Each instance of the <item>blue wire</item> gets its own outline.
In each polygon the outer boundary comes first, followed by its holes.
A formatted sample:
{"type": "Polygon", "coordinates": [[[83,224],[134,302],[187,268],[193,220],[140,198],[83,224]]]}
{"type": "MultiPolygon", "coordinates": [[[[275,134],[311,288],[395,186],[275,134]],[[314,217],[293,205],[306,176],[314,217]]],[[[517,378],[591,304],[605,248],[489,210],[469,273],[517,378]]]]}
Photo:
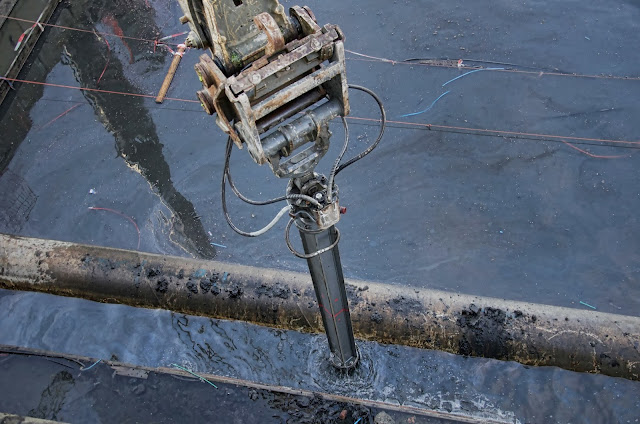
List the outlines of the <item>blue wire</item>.
{"type": "Polygon", "coordinates": [[[203,382],[205,382],[209,384],[215,388],[218,389],[218,387],[213,383],[204,377],[201,376],[179,365],[172,363],[171,365],[184,371],[198,378],[203,382]]]}
{"type": "Polygon", "coordinates": [[[86,371],[92,368],[100,362],[101,362],[101,359],[98,360],[93,364],[86,368],[81,369],[81,371],[86,371]]]}
{"type": "Polygon", "coordinates": [[[579,303],[590,308],[595,309],[593,310],[597,309],[597,308],[585,302],[581,301],[579,303]]]}
{"type": "Polygon", "coordinates": [[[359,418],[354,424],[358,424],[362,419],[363,418],[359,418]]]}
{"type": "Polygon", "coordinates": [[[210,244],[217,247],[223,248],[227,248],[228,247],[220,244],[219,244],[211,242],[210,244]]]}
{"type": "Polygon", "coordinates": [[[502,70],[504,70],[504,68],[484,68],[480,69],[477,69],[470,71],[448,81],[441,86],[443,87],[450,83],[468,75],[476,72],[483,71],[502,70]]]}
{"type": "Polygon", "coordinates": [[[432,103],[429,107],[422,111],[413,113],[406,114],[401,116],[402,117],[406,117],[418,115],[426,112],[432,109],[435,104],[443,97],[449,93],[451,91],[447,91],[441,95],[435,100],[432,103]]]}

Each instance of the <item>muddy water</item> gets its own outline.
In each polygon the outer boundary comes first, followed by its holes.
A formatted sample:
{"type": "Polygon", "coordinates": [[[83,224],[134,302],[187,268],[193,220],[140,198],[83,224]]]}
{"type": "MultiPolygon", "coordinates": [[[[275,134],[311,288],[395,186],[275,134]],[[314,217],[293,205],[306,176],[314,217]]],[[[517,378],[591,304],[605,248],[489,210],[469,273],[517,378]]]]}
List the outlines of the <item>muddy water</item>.
{"type": "Polygon", "coordinates": [[[10,344],[110,359],[150,366],[165,366],[176,363],[195,371],[212,373],[255,381],[419,407],[505,422],[538,423],[635,423],[640,415],[640,383],[605,376],[575,373],[551,367],[544,368],[526,367],[516,363],[457,356],[444,353],[359,341],[362,363],[352,376],[335,371],[328,363],[325,337],[244,324],[175,314],[165,311],[99,304],[84,300],[63,298],[41,294],[0,291],[0,344],[10,344]]]}

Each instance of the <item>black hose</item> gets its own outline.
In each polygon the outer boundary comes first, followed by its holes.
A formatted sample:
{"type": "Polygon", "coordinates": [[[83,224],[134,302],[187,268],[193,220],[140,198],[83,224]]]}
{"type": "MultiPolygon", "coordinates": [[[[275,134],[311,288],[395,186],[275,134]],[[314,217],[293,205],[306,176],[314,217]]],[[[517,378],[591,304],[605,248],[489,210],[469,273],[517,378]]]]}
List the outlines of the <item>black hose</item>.
{"type": "Polygon", "coordinates": [[[221,200],[224,217],[231,228],[237,233],[246,237],[256,237],[263,234],[275,225],[278,219],[282,217],[283,213],[288,207],[283,208],[277,216],[266,226],[262,229],[254,232],[245,232],[236,227],[232,221],[228,212],[226,201],[226,181],[227,179],[232,148],[232,141],[229,137],[226,148],[224,169],[223,173],[221,187],[221,200]]]}
{"type": "Polygon", "coordinates": [[[374,150],[380,142],[383,136],[386,126],[386,112],[382,103],[382,100],[372,91],[368,88],[356,85],[349,85],[349,89],[350,88],[362,91],[370,95],[377,102],[381,112],[381,125],[380,132],[377,138],[374,143],[361,153],[345,162],[346,163],[340,165],[336,171],[336,175],[348,166],[363,158],[374,150]]]}
{"type": "Polygon", "coordinates": [[[233,181],[231,177],[230,168],[227,168],[226,174],[227,180],[235,195],[241,200],[249,204],[259,206],[273,204],[282,201],[286,200],[286,196],[282,196],[275,198],[263,201],[257,201],[249,198],[245,196],[238,190],[233,181]]]}
{"type": "Polygon", "coordinates": [[[349,131],[348,124],[344,116],[341,117],[344,128],[345,135],[345,139],[343,147],[339,155],[336,159],[332,168],[329,179],[327,193],[328,199],[331,203],[332,200],[334,179],[338,169],[339,164],[347,150],[349,142],[349,131]]]}

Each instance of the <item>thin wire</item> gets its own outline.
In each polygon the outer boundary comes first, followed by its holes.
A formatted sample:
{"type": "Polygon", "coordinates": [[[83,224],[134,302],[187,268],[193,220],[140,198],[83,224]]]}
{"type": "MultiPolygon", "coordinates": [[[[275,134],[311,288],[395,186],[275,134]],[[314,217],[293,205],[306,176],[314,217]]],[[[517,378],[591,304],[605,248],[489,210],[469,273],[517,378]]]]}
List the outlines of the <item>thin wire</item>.
{"type": "MultiPolygon", "coordinates": [[[[496,130],[443,125],[429,124],[401,121],[388,120],[385,124],[396,124],[406,126],[415,126],[429,129],[433,128],[438,129],[444,129],[466,131],[473,133],[483,133],[507,135],[535,137],[545,139],[567,139],[583,141],[589,141],[605,143],[625,144],[634,145],[640,145],[640,141],[617,140],[593,138],[555,135],[548,134],[530,133],[502,130],[496,130]]],[[[362,121],[381,122],[381,120],[372,118],[366,118],[349,116],[347,119],[362,121]]]]}
{"type": "MultiPolygon", "coordinates": [[[[153,40],[135,37],[120,35],[112,34],[114,33],[97,32],[93,30],[89,30],[78,28],[46,23],[20,18],[13,17],[5,15],[0,15],[0,19],[1,18],[23,22],[27,22],[33,24],[39,24],[45,26],[75,31],[89,33],[99,34],[99,35],[116,37],[122,39],[134,40],[152,43],[157,43],[157,40],[153,40]]],[[[178,45],[180,43],[163,43],[166,44],[178,45]]]]}
{"type": "Polygon", "coordinates": [[[432,102],[430,106],[423,110],[418,112],[410,113],[403,115],[399,116],[402,117],[406,117],[419,115],[424,113],[427,112],[432,109],[439,100],[449,93],[450,93],[450,91],[446,91],[446,92],[442,94],[432,102]]]}
{"type": "Polygon", "coordinates": [[[172,363],[171,365],[194,376],[196,377],[203,382],[205,382],[209,384],[215,388],[218,389],[218,387],[213,383],[204,377],[193,372],[179,365],[172,363]]]}
{"type": "MultiPolygon", "coordinates": [[[[439,129],[443,130],[450,129],[465,131],[471,134],[477,134],[477,132],[502,134],[516,136],[561,139],[567,139],[579,141],[591,141],[605,143],[636,145],[640,145],[640,141],[635,141],[589,138],[561,135],[539,134],[513,131],[483,129],[475,128],[447,126],[442,125],[417,123],[392,120],[385,120],[385,124],[393,124],[405,126],[422,127],[429,129],[439,129]]],[[[72,89],[83,91],[91,91],[128,96],[151,98],[155,99],[156,95],[149,95],[88,88],[69,86],[33,81],[24,80],[12,78],[6,80],[17,82],[40,85],[72,89]]],[[[348,115],[347,119],[375,122],[380,123],[381,119],[354,117],[348,115]]],[[[179,98],[166,98],[166,99],[180,102],[195,103],[200,103],[196,100],[185,99],[179,98]]],[[[188,112],[201,113],[201,110],[170,109],[188,112]]],[[[631,148],[623,146],[610,146],[608,147],[631,148]]],[[[150,108],[159,109],[169,109],[167,108],[160,108],[149,106],[150,108]]],[[[52,101],[55,99],[47,99],[46,100],[52,101]]],[[[70,99],[68,102],[74,102],[70,99]]]]}
{"type": "MultiPolygon", "coordinates": [[[[495,72],[505,72],[543,76],[556,76],[582,78],[605,79],[635,81],[640,81],[640,77],[627,76],[601,75],[582,74],[574,73],[551,72],[543,71],[528,71],[512,69],[495,70],[495,72]]],[[[369,62],[388,63],[394,65],[422,66],[429,67],[451,68],[458,69],[458,65],[436,64],[422,63],[398,61],[359,54],[353,51],[345,50],[353,54],[357,54],[365,57],[361,58],[357,58],[347,57],[347,60],[369,62]]]]}
{"type": "Polygon", "coordinates": [[[366,150],[339,166],[336,172],[336,175],[344,169],[350,165],[361,159],[373,151],[377,146],[380,142],[384,134],[386,126],[386,112],[383,105],[382,100],[372,91],[368,88],[356,85],[349,85],[349,89],[350,88],[362,91],[370,95],[377,103],[380,109],[381,115],[381,121],[380,131],[378,137],[373,144],[366,149],[366,150]]]}
{"type": "Polygon", "coordinates": [[[579,148],[568,142],[564,140],[561,140],[564,144],[590,157],[600,159],[614,159],[628,157],[628,155],[596,155],[589,152],[585,150],[579,148]]]}
{"type": "MultiPolygon", "coordinates": [[[[96,92],[110,94],[127,95],[136,97],[151,98],[155,99],[157,97],[154,95],[150,95],[135,93],[129,93],[93,88],[80,87],[57,84],[40,82],[36,81],[23,80],[15,78],[2,78],[9,81],[54,87],[79,90],[81,91],[96,92]]],[[[197,100],[183,99],[166,97],[165,100],[170,100],[186,102],[193,103],[201,103],[197,100]]]]}
{"type": "Polygon", "coordinates": [[[100,207],[94,207],[92,206],[87,209],[94,210],[105,211],[113,213],[118,215],[130,221],[134,226],[137,232],[138,239],[137,244],[137,251],[140,248],[141,236],[140,230],[137,224],[134,219],[129,216],[122,213],[113,209],[100,207]]]}
{"type": "Polygon", "coordinates": [[[504,68],[481,68],[479,69],[475,69],[458,76],[442,84],[442,87],[444,87],[450,83],[462,78],[466,76],[477,72],[486,71],[493,71],[504,70],[504,68]]]}
{"type": "Polygon", "coordinates": [[[98,359],[97,361],[88,367],[86,368],[81,368],[80,371],[85,371],[89,370],[95,366],[102,361],[100,360],[102,359],[98,359]]]}
{"type": "Polygon", "coordinates": [[[39,130],[41,130],[45,128],[72,111],[78,107],[86,103],[79,102],[65,111],[60,114],[39,128],[39,130]]]}
{"type": "Polygon", "coordinates": [[[103,38],[106,44],[107,48],[107,59],[104,67],[101,74],[96,83],[96,85],[99,85],[110,63],[111,53],[111,49],[110,44],[106,38],[103,38]]]}
{"type": "Polygon", "coordinates": [[[345,139],[343,147],[340,153],[336,159],[332,168],[329,179],[327,191],[328,201],[330,202],[332,201],[333,187],[334,181],[337,171],[339,164],[347,150],[349,142],[349,132],[348,123],[343,115],[341,118],[344,128],[345,135],[345,139]]]}
{"type": "Polygon", "coordinates": [[[534,69],[540,71],[560,72],[566,74],[570,74],[570,73],[562,71],[556,68],[545,68],[534,66],[530,66],[518,64],[507,62],[487,60],[479,60],[475,59],[461,58],[457,60],[448,58],[408,58],[410,59],[405,59],[401,62],[409,62],[428,63],[434,61],[441,61],[458,62],[458,60],[464,62],[479,63],[499,65],[517,67],[521,68],[534,69]]]}

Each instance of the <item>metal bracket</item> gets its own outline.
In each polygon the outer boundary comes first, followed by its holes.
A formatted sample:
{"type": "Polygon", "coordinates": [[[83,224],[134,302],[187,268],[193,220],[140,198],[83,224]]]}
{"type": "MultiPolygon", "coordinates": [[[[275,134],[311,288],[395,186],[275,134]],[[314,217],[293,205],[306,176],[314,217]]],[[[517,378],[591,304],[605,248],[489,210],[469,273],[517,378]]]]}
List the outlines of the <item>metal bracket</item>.
{"type": "Polygon", "coordinates": [[[249,153],[257,164],[269,164],[277,177],[294,177],[310,172],[328,149],[328,122],[335,117],[349,114],[348,90],[345,68],[345,59],[342,33],[336,26],[330,25],[320,29],[306,9],[295,7],[290,11],[302,28],[303,33],[316,31],[300,39],[296,39],[283,46],[284,38],[275,21],[269,14],[263,13],[255,17],[255,22],[265,31],[267,42],[266,52],[280,48],[280,54],[262,57],[235,75],[227,77],[215,60],[203,54],[195,68],[205,88],[197,93],[205,111],[210,114],[217,113],[217,123],[240,149],[246,143],[249,153]],[[308,108],[305,119],[286,122],[289,118],[308,108]],[[309,142],[313,145],[294,155],[294,150],[309,142]],[[328,97],[330,102],[319,104],[328,97]],[[321,104],[312,110],[312,105],[321,104]],[[273,142],[279,138],[280,144],[273,142]]]}

